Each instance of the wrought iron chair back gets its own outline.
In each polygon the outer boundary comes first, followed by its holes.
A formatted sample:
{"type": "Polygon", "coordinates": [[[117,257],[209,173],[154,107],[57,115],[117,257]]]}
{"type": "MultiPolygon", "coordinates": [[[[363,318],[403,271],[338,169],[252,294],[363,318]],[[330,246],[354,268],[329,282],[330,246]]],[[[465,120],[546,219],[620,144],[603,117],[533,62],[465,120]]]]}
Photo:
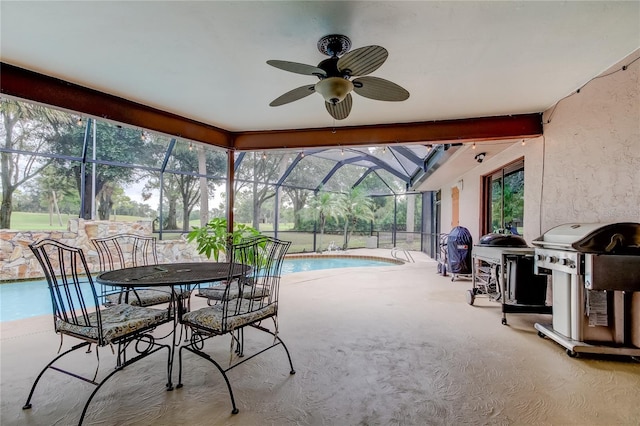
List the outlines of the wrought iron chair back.
{"type": "MultiPolygon", "coordinates": [[[[98,254],[101,272],[131,267],[153,265],[158,264],[156,241],[155,237],[124,233],[102,238],[95,238],[91,240],[98,254]]],[[[107,306],[120,303],[128,303],[140,306],[152,306],[170,302],[172,289],[168,287],[149,289],[124,290],[118,287],[102,285],[101,300],[107,306]]],[[[189,294],[183,294],[180,290],[180,297],[186,298],[189,294]]]]}
{"type": "Polygon", "coordinates": [[[91,327],[97,327],[97,336],[96,343],[104,345],[101,319],[99,310],[93,315],[89,315],[99,305],[97,293],[82,250],[53,240],[46,239],[29,246],[42,268],[46,278],[52,301],[54,325],[60,321],[78,326],[91,327]]]}
{"type": "Polygon", "coordinates": [[[284,257],[291,243],[279,241],[271,241],[265,236],[253,236],[243,239],[234,245],[229,245],[226,250],[227,256],[233,262],[246,264],[252,267],[253,273],[241,280],[231,281],[232,286],[228,288],[229,280],[200,289],[197,295],[208,299],[208,305],[227,299],[234,299],[240,297],[248,299],[263,299],[264,296],[260,290],[275,288],[277,294],[280,273],[284,257]],[[275,282],[268,285],[258,287],[258,291],[252,291],[251,287],[243,287],[255,280],[254,275],[266,280],[268,276],[275,282]],[[256,243],[259,245],[257,251],[252,248],[256,243]]]}
{"type": "Polygon", "coordinates": [[[286,353],[291,369],[289,374],[295,374],[289,351],[278,334],[278,324],[277,320],[279,288],[282,264],[291,243],[266,236],[257,236],[233,245],[228,252],[229,259],[232,263],[241,263],[251,266],[251,273],[234,281],[231,267],[224,295],[217,304],[186,313],[182,317],[182,323],[192,329],[190,344],[181,346],[180,355],[179,383],[177,387],[182,387],[182,364],[183,350],[189,351],[211,362],[221,373],[227,385],[233,407],[232,414],[238,412],[230,383],[226,372],[271,348],[282,345],[286,353]],[[208,354],[203,351],[205,341],[213,337],[227,334],[231,336],[231,358],[229,367],[225,368],[208,354]],[[244,331],[247,327],[267,333],[273,337],[266,345],[249,356],[244,355],[244,331]],[[262,321],[273,319],[273,329],[269,329],[262,321]],[[233,362],[233,352],[242,357],[241,361],[233,362]]]}
{"type": "Polygon", "coordinates": [[[104,272],[116,269],[139,266],[154,265],[158,263],[156,243],[156,237],[144,236],[124,233],[102,238],[95,238],[91,240],[97,251],[100,265],[100,270],[104,272]]]}
{"type": "Polygon", "coordinates": [[[113,308],[101,310],[95,286],[82,249],[70,246],[51,239],[44,239],[29,246],[41,266],[46,278],[51,297],[54,323],[54,329],[61,337],[60,350],[63,344],[62,336],[67,335],[83,340],[57,356],[43,368],[33,384],[29,395],[23,409],[31,409],[31,400],[37,385],[44,373],[50,368],[92,384],[96,386],[84,406],[79,423],[81,424],[92,399],[102,385],[114,374],[126,366],[162,349],[167,349],[167,386],[171,386],[171,346],[157,343],[151,332],[156,327],[172,321],[171,309],[155,309],[125,305],[119,305],[113,308]],[[98,347],[105,346],[118,347],[116,367],[99,382],[96,381],[99,367],[99,362],[91,379],[53,365],[62,357],[84,347],[90,352],[92,343],[98,347]],[[135,349],[135,356],[127,359],[127,348],[135,349]]]}
{"type": "MultiPolygon", "coordinates": [[[[233,246],[230,251],[231,262],[245,264],[251,266],[251,272],[245,277],[241,278],[237,281],[238,297],[234,298],[227,294],[223,298],[223,326],[221,332],[225,333],[234,329],[235,317],[256,314],[264,319],[277,316],[277,307],[282,264],[285,256],[291,243],[264,236],[258,236],[244,240],[240,243],[233,246]]],[[[226,294],[234,291],[234,285],[227,285],[226,294]]]]}

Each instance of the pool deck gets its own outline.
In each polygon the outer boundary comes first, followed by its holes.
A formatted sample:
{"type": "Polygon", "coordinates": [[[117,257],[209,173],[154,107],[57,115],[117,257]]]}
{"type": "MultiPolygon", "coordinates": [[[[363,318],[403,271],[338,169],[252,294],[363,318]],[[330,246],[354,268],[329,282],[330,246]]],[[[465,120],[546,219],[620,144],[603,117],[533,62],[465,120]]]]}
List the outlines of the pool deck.
{"type": "MultiPolygon", "coordinates": [[[[282,276],[279,321],[280,335],[290,349],[297,375],[290,376],[284,350],[272,349],[229,373],[240,413],[233,416],[223,379],[210,363],[192,356],[185,356],[184,387],[166,393],[160,355],[152,356],[128,368],[126,373],[118,374],[99,391],[88,410],[86,424],[117,425],[413,425],[491,424],[636,425],[640,415],[637,393],[640,382],[640,363],[627,358],[569,358],[560,346],[547,339],[540,339],[532,325],[536,322],[550,322],[550,316],[534,314],[508,314],[509,326],[500,325],[501,305],[478,296],[474,307],[465,303],[465,291],[471,287],[470,280],[455,280],[436,274],[436,262],[421,253],[411,252],[416,262],[399,265],[300,272],[282,276]]],[[[88,384],[48,371],[35,394],[31,411],[21,410],[36,373],[57,351],[59,339],[52,331],[52,318],[48,316],[1,323],[1,400],[0,421],[1,425],[68,425],[77,422],[87,392],[91,390],[88,384]]],[[[95,354],[78,353],[73,361],[76,367],[90,371],[95,367],[95,354]]],[[[222,361],[229,358],[229,339],[222,336],[212,349],[222,361]]],[[[390,257],[390,250],[366,249],[349,251],[344,254],[390,257]]],[[[100,351],[101,372],[109,371],[114,362],[109,348],[100,351]]],[[[194,296],[192,308],[203,306],[205,301],[194,296]]],[[[247,348],[257,338],[247,330],[247,348]]],[[[65,337],[65,347],[74,340],[65,337]]]]}

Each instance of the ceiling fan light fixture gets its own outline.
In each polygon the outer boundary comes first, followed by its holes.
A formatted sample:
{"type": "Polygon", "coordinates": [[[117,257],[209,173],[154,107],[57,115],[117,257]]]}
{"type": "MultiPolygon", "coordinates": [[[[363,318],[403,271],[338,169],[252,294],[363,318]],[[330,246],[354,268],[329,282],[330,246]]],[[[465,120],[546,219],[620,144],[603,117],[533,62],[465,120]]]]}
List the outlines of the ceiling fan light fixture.
{"type": "Polygon", "coordinates": [[[341,77],[329,77],[319,81],[315,86],[315,91],[322,95],[326,102],[334,105],[340,102],[355,88],[351,81],[341,77]]]}
{"type": "Polygon", "coordinates": [[[315,84],[303,86],[289,91],[272,101],[269,105],[273,107],[287,104],[303,98],[314,92],[321,94],[325,101],[325,109],[336,120],[342,120],[347,118],[352,108],[352,97],[351,92],[363,97],[375,100],[392,102],[405,101],[411,96],[407,90],[391,81],[369,75],[378,69],[387,60],[388,52],[384,47],[376,45],[365,46],[351,51],[351,40],[344,35],[332,34],[321,38],[318,44],[319,51],[329,57],[315,66],[295,62],[279,60],[268,60],[266,64],[289,72],[317,77],[320,81],[315,84]]]}

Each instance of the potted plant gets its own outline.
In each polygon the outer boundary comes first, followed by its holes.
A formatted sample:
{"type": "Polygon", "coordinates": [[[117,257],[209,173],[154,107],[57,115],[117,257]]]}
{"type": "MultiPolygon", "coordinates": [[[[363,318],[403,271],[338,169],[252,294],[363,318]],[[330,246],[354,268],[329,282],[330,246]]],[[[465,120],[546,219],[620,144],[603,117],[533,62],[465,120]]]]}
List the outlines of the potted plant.
{"type": "Polygon", "coordinates": [[[229,245],[238,243],[244,238],[260,235],[259,231],[252,227],[241,223],[234,223],[233,232],[228,232],[227,223],[226,218],[213,218],[204,227],[195,227],[186,235],[189,242],[195,241],[197,245],[199,254],[204,254],[209,260],[213,254],[214,261],[218,261],[221,252],[226,254],[229,245]]]}

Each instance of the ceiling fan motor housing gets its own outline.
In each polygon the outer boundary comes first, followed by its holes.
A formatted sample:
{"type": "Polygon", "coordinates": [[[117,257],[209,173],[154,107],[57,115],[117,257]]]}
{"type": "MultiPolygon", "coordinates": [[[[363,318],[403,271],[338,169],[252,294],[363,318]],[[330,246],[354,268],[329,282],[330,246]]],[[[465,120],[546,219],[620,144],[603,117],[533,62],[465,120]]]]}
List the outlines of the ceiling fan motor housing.
{"type": "Polygon", "coordinates": [[[341,77],[346,76],[338,69],[337,64],[339,58],[335,57],[331,57],[322,61],[318,64],[318,68],[319,68],[326,72],[326,77],[341,77]]]}

